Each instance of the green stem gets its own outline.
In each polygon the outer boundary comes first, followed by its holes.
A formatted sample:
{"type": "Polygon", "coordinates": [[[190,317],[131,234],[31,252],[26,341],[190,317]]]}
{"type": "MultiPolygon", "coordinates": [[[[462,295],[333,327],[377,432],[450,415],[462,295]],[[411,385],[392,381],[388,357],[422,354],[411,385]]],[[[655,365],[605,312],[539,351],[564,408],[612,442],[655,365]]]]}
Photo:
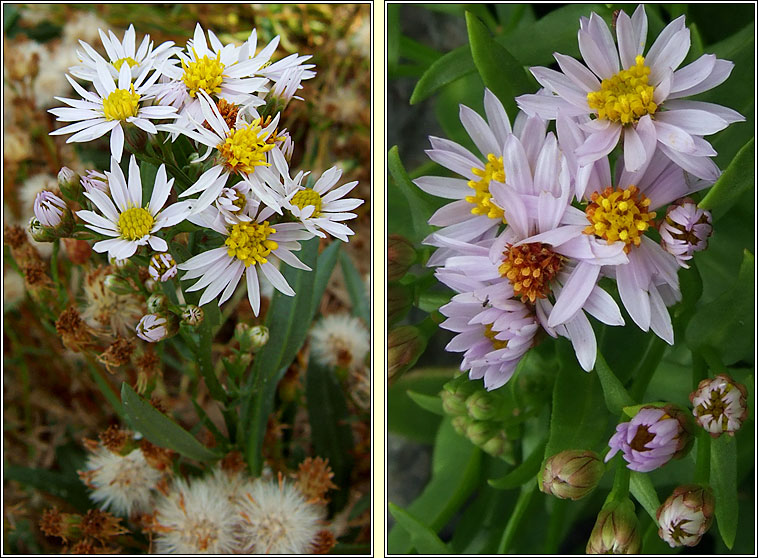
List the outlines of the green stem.
{"type": "Polygon", "coordinates": [[[89,372],[101,392],[113,409],[124,422],[126,419],[120,399],[120,395],[116,391],[105,376],[103,375],[102,371],[91,355],[87,354],[86,357],[89,372]]]}
{"type": "Polygon", "coordinates": [[[58,266],[58,255],[60,247],[60,240],[56,239],[53,243],[53,247],[51,259],[51,274],[56,287],[60,304],[65,307],[65,302],[67,299],[63,286],[60,281],[58,266]]]}
{"type": "Polygon", "coordinates": [[[696,463],[694,477],[694,482],[700,484],[706,484],[709,482],[710,468],[711,438],[705,430],[700,428],[697,433],[697,450],[696,463]]]}
{"type": "Polygon", "coordinates": [[[660,362],[666,347],[665,342],[655,335],[651,335],[651,338],[647,346],[642,359],[634,374],[634,380],[629,393],[635,402],[641,402],[647,388],[660,362]]]}
{"type": "Polygon", "coordinates": [[[629,488],[631,471],[627,468],[620,455],[615,456],[616,464],[616,470],[613,487],[606,500],[606,504],[612,501],[619,501],[627,499],[629,494],[629,488]]]}
{"type": "MultiPolygon", "coordinates": [[[[705,346],[701,348],[701,354],[708,366],[714,373],[718,374],[727,372],[727,368],[723,363],[719,355],[716,350],[709,346],[705,346]]],[[[707,372],[701,379],[708,377],[707,372]]]]}
{"type": "Polygon", "coordinates": [[[537,486],[536,482],[530,482],[522,486],[521,490],[514,509],[509,519],[498,547],[498,554],[505,554],[510,548],[519,531],[519,526],[525,515],[534,493],[537,486]]]}
{"type": "Polygon", "coordinates": [[[566,513],[568,501],[560,499],[553,499],[553,509],[550,515],[549,525],[544,548],[543,553],[548,555],[557,554],[566,518],[566,513]]]}
{"type": "Polygon", "coordinates": [[[198,359],[198,366],[212,397],[217,401],[221,403],[225,403],[227,398],[224,390],[215,374],[212,359],[212,340],[213,338],[210,325],[206,319],[200,326],[200,338],[199,343],[196,347],[196,355],[198,359]]]}
{"type": "Polygon", "coordinates": [[[706,361],[700,353],[692,352],[692,389],[696,390],[700,381],[708,377],[708,366],[706,361]]]}

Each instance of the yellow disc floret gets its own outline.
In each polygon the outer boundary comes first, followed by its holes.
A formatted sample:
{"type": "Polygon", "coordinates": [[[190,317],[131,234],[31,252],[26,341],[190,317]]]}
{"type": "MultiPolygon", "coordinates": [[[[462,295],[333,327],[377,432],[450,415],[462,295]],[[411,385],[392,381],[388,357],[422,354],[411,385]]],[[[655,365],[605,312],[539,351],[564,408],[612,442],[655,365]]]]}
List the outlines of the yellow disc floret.
{"type": "Polygon", "coordinates": [[[504,259],[498,270],[500,275],[508,279],[513,286],[514,296],[520,296],[522,301],[534,304],[537,298],[546,298],[550,292],[550,283],[559,271],[563,265],[564,257],[552,251],[550,247],[537,242],[515,246],[508,244],[504,254],[504,259]]]}
{"type": "Polygon", "coordinates": [[[593,234],[610,242],[623,241],[626,245],[624,250],[628,253],[633,243],[636,247],[640,244],[642,235],[649,227],[656,213],[647,211],[651,200],[643,195],[633,184],[627,188],[616,188],[608,187],[601,193],[596,192],[592,194],[590,203],[585,210],[590,225],[584,230],[584,234],[593,234]]]}
{"type": "Polygon", "coordinates": [[[484,169],[472,168],[472,173],[481,178],[477,181],[473,180],[468,181],[468,186],[474,190],[474,195],[468,196],[464,199],[475,206],[471,209],[471,213],[477,215],[485,215],[494,219],[501,219],[505,222],[503,211],[492,202],[489,187],[490,181],[505,182],[505,175],[502,156],[498,157],[491,153],[487,155],[487,162],[484,169]]]}
{"type": "Polygon", "coordinates": [[[492,341],[492,345],[495,350],[499,350],[507,347],[508,343],[508,340],[501,340],[496,338],[497,332],[493,332],[493,324],[486,324],[485,327],[484,335],[492,341]]]}
{"type": "Polygon", "coordinates": [[[195,56],[195,61],[186,63],[182,60],[182,65],[184,72],[182,79],[188,90],[190,96],[195,97],[198,91],[202,89],[209,94],[216,94],[220,93],[223,80],[223,73],[225,66],[220,60],[220,52],[215,59],[211,59],[206,55],[199,59],[193,48],[195,56]]]}
{"type": "Polygon", "coordinates": [[[251,265],[268,263],[267,256],[274,250],[278,249],[278,242],[268,239],[269,235],[276,233],[276,229],[270,227],[267,220],[262,223],[242,223],[233,225],[229,230],[229,235],[225,242],[229,256],[241,260],[246,267],[251,265]]]}
{"type": "Polygon", "coordinates": [[[308,206],[314,206],[314,210],[311,217],[317,217],[320,215],[322,206],[322,199],[318,192],[311,189],[305,189],[296,193],[290,202],[301,209],[303,209],[308,206]]]}
{"type": "Polygon", "coordinates": [[[118,227],[121,237],[128,240],[137,240],[149,234],[154,224],[155,220],[148,210],[137,207],[126,210],[119,216],[118,227]]]}
{"type": "Polygon", "coordinates": [[[115,67],[117,71],[120,71],[121,67],[124,63],[128,64],[130,68],[135,66],[139,64],[136,60],[130,57],[124,57],[126,58],[121,58],[113,62],[113,66],[115,67]]]}
{"type": "Polygon", "coordinates": [[[135,92],[133,84],[129,90],[123,89],[116,89],[103,99],[103,110],[106,120],[119,120],[123,121],[138,114],[139,107],[140,95],[135,92]]]}
{"type": "Polygon", "coordinates": [[[606,119],[624,124],[634,123],[647,114],[654,114],[658,108],[653,98],[655,88],[648,84],[650,68],[644,65],[644,57],[638,55],[635,60],[636,64],[629,69],[621,71],[611,78],[602,80],[600,91],[591,92],[586,95],[590,109],[597,110],[598,119],[606,119]]]}
{"type": "Polygon", "coordinates": [[[256,166],[270,166],[266,161],[266,152],[270,151],[276,145],[267,143],[267,137],[263,134],[259,119],[245,127],[231,130],[224,141],[216,146],[224,160],[224,165],[232,172],[248,174],[253,173],[256,166]]]}

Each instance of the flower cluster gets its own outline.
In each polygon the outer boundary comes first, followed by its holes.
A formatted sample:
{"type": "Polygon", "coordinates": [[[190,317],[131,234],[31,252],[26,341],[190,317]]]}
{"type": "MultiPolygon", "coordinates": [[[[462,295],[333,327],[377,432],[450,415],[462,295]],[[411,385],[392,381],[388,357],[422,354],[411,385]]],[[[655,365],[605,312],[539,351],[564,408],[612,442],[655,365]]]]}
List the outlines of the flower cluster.
{"type": "MultiPolygon", "coordinates": [[[[306,239],[331,236],[347,242],[353,232],[344,222],[357,217],[353,212],[364,200],[346,197],[358,182],[339,183],[343,172],[334,166],[313,180],[309,172],[289,170],[294,144],[289,132],[281,127],[283,111],[303,87],[302,82],[316,76],[308,57],[294,54],[275,61],[279,37],[260,48],[255,29],[241,45],[225,44],[212,32],[197,25],[184,50],[170,42],[154,47],[148,35],[139,42],[132,26],[121,39],[112,32],[99,32],[105,56],[82,40],[79,62],[66,77],[80,98],[59,98],[68,106],[49,110],[65,125],[51,135],[70,135],[66,142],[88,142],[110,134],[110,170],[89,172],[82,178],[68,169],[58,179],[65,200],[50,190],[37,195],[31,227],[36,239],[50,241],[71,236],[82,238],[83,226],[74,222],[74,213],[95,239],[93,251],[107,254],[113,266],[124,270],[107,285],[120,294],[137,293],[146,282],[151,289],[185,271],[180,280],[197,279],[184,292],[202,291],[197,307],[215,300],[220,305],[230,298],[243,278],[254,315],[260,312],[261,294],[271,287],[290,297],[296,293],[282,274],[283,265],[310,271],[296,254],[306,239]],[[202,233],[197,244],[176,236],[183,232],[202,233]],[[127,260],[135,262],[137,269],[123,267],[127,260]],[[122,164],[124,148],[132,155],[122,164]]],[[[144,316],[135,329],[138,336],[149,343],[159,341],[177,332],[179,317],[187,324],[198,324],[201,316],[194,311],[184,316],[188,307],[169,304],[144,316]]]]}
{"type": "Polygon", "coordinates": [[[647,19],[643,5],[630,16],[620,11],[615,22],[617,45],[606,23],[596,14],[580,19],[579,46],[584,62],[558,53],[554,54],[561,71],[538,67],[530,69],[543,89],[515,99],[520,109],[512,124],[502,104],[488,89],[483,96],[486,119],[464,105],[460,109],[460,120],[481,156],[449,140],[431,136],[430,159],[454,173],[454,177],[424,176],[414,181],[424,192],[453,201],[433,214],[428,223],[439,228],[423,242],[437,248],[427,264],[436,267],[436,278],[459,294],[439,310],[448,318],[441,326],[457,334],[446,349],[464,353],[461,368],[472,379],[483,379],[486,389],[497,389],[509,380],[523,356],[537,342],[540,331],[570,339],[582,369],[593,370],[598,346],[589,316],[611,326],[625,325],[619,305],[599,280],[615,280],[621,302],[636,325],[673,345],[674,332],[668,307],[681,299],[678,270],[686,267],[694,252],[704,249],[712,229],[710,215],[687,197],[711,185],[721,173],[711,159],[716,153],[704,137],[744,118],[733,110],[718,105],[683,99],[724,82],[734,64],[707,54],[679,69],[691,43],[683,15],[668,25],[645,54],[647,19]],[[550,120],[555,122],[555,131],[547,131],[550,120]],[[608,157],[618,146],[614,161],[608,157]]]}

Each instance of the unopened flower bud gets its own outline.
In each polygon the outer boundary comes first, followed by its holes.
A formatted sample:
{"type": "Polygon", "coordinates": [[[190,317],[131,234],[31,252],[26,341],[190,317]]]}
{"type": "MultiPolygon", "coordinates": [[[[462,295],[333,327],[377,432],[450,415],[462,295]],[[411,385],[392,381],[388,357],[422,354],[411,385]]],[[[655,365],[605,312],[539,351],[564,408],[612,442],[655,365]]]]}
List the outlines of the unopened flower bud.
{"type": "Polygon", "coordinates": [[[69,168],[64,166],[60,170],[58,174],[58,185],[62,193],[71,200],[76,200],[81,192],[82,191],[81,178],[76,172],[69,168]]]}
{"type": "Polygon", "coordinates": [[[500,429],[499,426],[494,423],[487,421],[472,420],[467,427],[466,432],[467,437],[477,446],[481,446],[491,438],[497,434],[500,429]]]}
{"type": "Polygon", "coordinates": [[[658,535],[672,547],[683,546],[695,546],[711,525],[715,508],[715,502],[712,489],[706,486],[692,485],[684,485],[676,488],[669,498],[661,505],[656,514],[659,527],[658,535]]]}
{"type": "Polygon", "coordinates": [[[479,447],[484,451],[494,457],[504,457],[507,461],[511,462],[511,459],[503,455],[511,449],[512,442],[508,439],[504,430],[500,429],[497,433],[479,447]]]}
{"type": "Polygon", "coordinates": [[[193,327],[197,326],[201,324],[204,318],[204,312],[199,306],[189,304],[182,307],[181,322],[186,325],[193,327]]]}
{"type": "Polygon", "coordinates": [[[408,270],[416,261],[417,255],[412,243],[401,235],[392,234],[387,237],[387,277],[388,281],[393,281],[398,280],[403,277],[408,270]]]}
{"type": "Polygon", "coordinates": [[[747,392],[745,386],[736,382],[726,374],[720,374],[712,379],[705,379],[700,382],[696,391],[692,392],[689,397],[693,407],[693,414],[697,423],[707,431],[714,438],[726,433],[733,436],[747,417],[747,407],[746,402],[747,392]]]}
{"type": "Polygon", "coordinates": [[[696,251],[704,250],[707,246],[707,242],[712,232],[712,216],[707,210],[700,209],[692,199],[684,198],[670,205],[667,210],[665,218],[658,229],[661,236],[661,245],[665,250],[675,256],[680,265],[685,268],[690,268],[685,262],[691,259],[696,251]]]}
{"type": "Polygon", "coordinates": [[[67,236],[71,234],[74,224],[73,216],[65,201],[50,191],[42,191],[37,194],[34,201],[34,215],[41,225],[52,229],[57,237],[67,236]]]}
{"type": "Polygon", "coordinates": [[[163,312],[167,309],[168,305],[168,299],[165,294],[159,293],[154,293],[148,298],[146,303],[148,312],[154,314],[163,312]]]}
{"type": "Polygon", "coordinates": [[[458,392],[450,392],[444,389],[440,394],[444,411],[448,414],[455,417],[461,415],[467,415],[466,401],[467,395],[456,393],[458,392]]]}
{"type": "Polygon", "coordinates": [[[86,171],[85,176],[80,179],[81,184],[85,192],[90,192],[93,190],[98,190],[107,194],[109,193],[109,183],[106,175],[100,172],[93,170],[86,171]]]}
{"type": "Polygon", "coordinates": [[[147,342],[154,343],[165,339],[175,334],[177,330],[177,325],[175,317],[171,314],[145,314],[136,327],[136,332],[139,337],[147,342]]]}
{"type": "Polygon", "coordinates": [[[388,375],[390,380],[408,370],[413,366],[425,349],[427,342],[418,327],[412,326],[400,326],[390,331],[388,335],[388,350],[387,354],[388,366],[388,375]]]}
{"type": "Polygon", "coordinates": [[[482,420],[486,421],[495,419],[501,416],[502,412],[502,398],[498,395],[485,391],[477,391],[467,398],[466,405],[469,415],[478,420],[482,420]]]}
{"type": "Polygon", "coordinates": [[[235,329],[235,338],[240,344],[240,350],[243,352],[256,352],[266,345],[269,339],[269,331],[267,327],[260,325],[253,326],[243,323],[238,323],[235,329]]]}
{"type": "Polygon", "coordinates": [[[156,281],[165,282],[177,275],[178,270],[176,262],[171,254],[166,252],[161,253],[157,253],[152,256],[149,263],[148,271],[151,277],[156,281]]]}
{"type": "Polygon", "coordinates": [[[412,307],[413,302],[412,289],[408,286],[397,283],[390,283],[387,287],[387,320],[389,324],[396,323],[405,317],[412,307]]]}
{"type": "Polygon", "coordinates": [[[29,231],[33,239],[38,242],[51,242],[58,238],[54,230],[50,227],[44,226],[36,217],[32,217],[29,222],[29,231]]]}
{"type": "Polygon", "coordinates": [[[586,548],[587,554],[638,554],[641,548],[641,538],[639,524],[635,512],[634,504],[628,498],[622,501],[614,500],[604,506],[598,515],[586,548]]]}
{"type": "Polygon", "coordinates": [[[475,421],[466,415],[460,415],[453,417],[451,423],[453,427],[458,434],[462,436],[466,436],[466,433],[470,425],[475,421]]]}
{"type": "Polygon", "coordinates": [[[603,475],[605,468],[600,458],[595,452],[583,450],[567,450],[554,455],[547,460],[541,473],[540,490],[545,493],[550,494],[562,499],[578,500],[590,493],[597,485],[603,475]]]}
{"type": "Polygon", "coordinates": [[[124,295],[134,293],[134,288],[128,280],[114,274],[110,274],[105,277],[104,282],[105,287],[117,294],[124,295]]]}

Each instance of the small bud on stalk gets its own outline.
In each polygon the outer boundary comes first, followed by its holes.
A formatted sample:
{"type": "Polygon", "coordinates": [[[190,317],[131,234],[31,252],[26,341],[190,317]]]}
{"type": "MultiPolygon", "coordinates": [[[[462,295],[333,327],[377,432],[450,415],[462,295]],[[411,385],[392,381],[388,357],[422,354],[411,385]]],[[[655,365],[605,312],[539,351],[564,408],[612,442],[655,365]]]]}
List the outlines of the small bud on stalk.
{"type": "Polygon", "coordinates": [[[32,217],[29,222],[29,231],[33,239],[38,242],[53,242],[57,237],[57,236],[51,227],[44,226],[36,217],[32,217]]]}
{"type": "Polygon", "coordinates": [[[485,391],[477,391],[466,399],[466,407],[469,415],[475,419],[487,421],[501,417],[503,410],[502,399],[499,395],[485,391]]]}
{"type": "Polygon", "coordinates": [[[204,318],[204,312],[199,306],[189,304],[182,306],[181,323],[191,327],[195,327],[201,324],[204,318]]]}
{"type": "Polygon", "coordinates": [[[167,310],[168,306],[168,299],[165,294],[159,293],[153,293],[147,300],[147,309],[149,313],[159,313],[167,310]]]}
{"type": "Polygon", "coordinates": [[[81,178],[76,172],[69,168],[64,166],[60,170],[57,177],[58,179],[58,185],[64,196],[73,201],[78,198],[82,191],[81,178]]]}
{"type": "Polygon", "coordinates": [[[700,382],[696,391],[692,392],[689,397],[693,407],[693,414],[697,423],[715,438],[725,433],[731,436],[739,429],[747,417],[747,407],[746,403],[747,391],[745,386],[736,382],[725,374],[720,374],[712,379],[705,379],[700,382]]]}
{"type": "Polygon", "coordinates": [[[388,376],[390,381],[412,367],[426,348],[427,341],[422,334],[420,329],[414,326],[401,326],[390,331],[388,335],[388,376]]]}
{"type": "Polygon", "coordinates": [[[55,194],[49,191],[42,191],[35,196],[34,205],[34,215],[40,226],[51,230],[56,238],[69,236],[73,232],[74,222],[73,215],[66,202],[55,194]]]}
{"type": "Polygon", "coordinates": [[[417,255],[412,243],[402,236],[393,234],[388,236],[387,241],[387,277],[388,281],[393,281],[398,280],[403,277],[408,270],[416,261],[417,255]]]}
{"type": "Polygon", "coordinates": [[[641,548],[641,537],[639,525],[635,512],[634,504],[628,498],[621,501],[612,501],[606,504],[599,513],[594,527],[591,533],[586,549],[587,554],[638,554],[641,548]]]}
{"type": "Polygon", "coordinates": [[[122,295],[132,294],[135,290],[131,283],[126,279],[114,274],[110,274],[105,277],[104,282],[105,287],[117,294],[122,295]]]}
{"type": "Polygon", "coordinates": [[[269,331],[267,327],[259,325],[253,326],[243,323],[238,323],[235,329],[235,338],[240,344],[240,351],[254,353],[267,344],[269,337],[269,331]]]}
{"type": "Polygon", "coordinates": [[[597,485],[603,475],[605,468],[600,458],[595,452],[584,450],[567,450],[554,455],[547,460],[544,468],[540,474],[540,480],[539,487],[542,492],[564,499],[578,500],[589,494],[597,485]]]}
{"type": "Polygon", "coordinates": [[[176,262],[170,253],[165,252],[154,254],[151,258],[149,264],[148,271],[151,277],[156,281],[165,282],[177,275],[178,270],[176,262]]]}
{"type": "Polygon", "coordinates": [[[406,316],[412,306],[413,302],[412,290],[407,286],[396,283],[392,283],[387,286],[387,320],[389,324],[396,323],[406,316]]]}
{"type": "Polygon", "coordinates": [[[699,543],[701,538],[710,527],[712,522],[715,509],[715,502],[712,489],[706,486],[692,485],[678,486],[668,499],[661,505],[656,514],[659,527],[658,535],[673,548],[680,546],[695,546],[699,543]]]}
{"type": "Polygon", "coordinates": [[[169,312],[165,314],[147,314],[141,319],[136,328],[136,332],[139,337],[147,342],[154,343],[168,338],[176,334],[178,330],[178,324],[175,316],[169,312]]]}
{"type": "Polygon", "coordinates": [[[665,218],[661,223],[659,229],[663,249],[675,256],[679,264],[685,268],[690,268],[686,262],[692,258],[695,252],[703,250],[707,247],[708,240],[712,233],[712,218],[710,212],[699,208],[691,198],[684,198],[670,205],[667,210],[665,218]]]}

